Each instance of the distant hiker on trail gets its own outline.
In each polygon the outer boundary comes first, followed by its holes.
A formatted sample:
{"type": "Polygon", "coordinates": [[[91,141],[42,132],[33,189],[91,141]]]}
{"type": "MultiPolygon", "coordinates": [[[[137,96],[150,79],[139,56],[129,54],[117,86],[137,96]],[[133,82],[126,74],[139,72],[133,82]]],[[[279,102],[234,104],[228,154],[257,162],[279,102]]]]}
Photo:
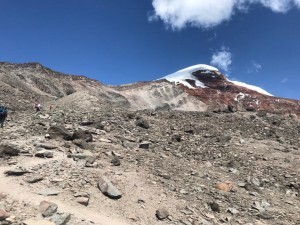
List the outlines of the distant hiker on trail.
{"type": "Polygon", "coordinates": [[[40,103],[36,102],[34,106],[36,110],[36,114],[37,113],[41,110],[41,106],[40,103]]]}
{"type": "Polygon", "coordinates": [[[4,123],[8,113],[7,111],[7,107],[3,106],[0,106],[0,125],[2,129],[4,124],[4,123]]]}

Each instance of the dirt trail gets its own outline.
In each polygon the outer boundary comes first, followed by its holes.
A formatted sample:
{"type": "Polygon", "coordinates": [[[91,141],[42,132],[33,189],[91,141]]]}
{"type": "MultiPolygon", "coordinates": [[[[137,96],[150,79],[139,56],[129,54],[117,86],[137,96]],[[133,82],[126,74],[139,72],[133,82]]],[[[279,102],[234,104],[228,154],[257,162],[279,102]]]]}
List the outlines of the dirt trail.
{"type": "MultiPolygon", "coordinates": [[[[112,214],[110,211],[110,215],[106,212],[99,212],[89,208],[79,205],[72,205],[68,202],[61,199],[59,195],[47,197],[39,195],[31,191],[30,187],[23,185],[19,182],[16,182],[15,177],[8,177],[4,175],[4,171],[11,169],[10,165],[4,167],[0,167],[0,192],[8,193],[9,197],[17,201],[22,201],[35,206],[39,205],[41,201],[45,200],[50,201],[57,204],[60,212],[67,212],[72,214],[76,216],[79,220],[93,221],[93,224],[102,225],[131,225],[128,222],[117,219],[117,216],[110,216],[112,214]]],[[[33,158],[30,160],[26,160],[26,158],[23,158],[18,165],[26,167],[33,166],[42,163],[47,162],[43,159],[33,158]]],[[[57,156],[49,160],[64,160],[63,154],[58,154],[57,156]]]]}

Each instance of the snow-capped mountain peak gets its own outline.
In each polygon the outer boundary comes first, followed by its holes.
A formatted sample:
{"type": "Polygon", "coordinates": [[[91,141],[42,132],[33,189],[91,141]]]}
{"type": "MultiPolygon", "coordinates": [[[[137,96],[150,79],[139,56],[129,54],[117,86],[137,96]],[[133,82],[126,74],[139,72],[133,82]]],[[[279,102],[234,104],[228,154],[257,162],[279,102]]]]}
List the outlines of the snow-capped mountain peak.
{"type": "Polygon", "coordinates": [[[206,86],[193,75],[194,72],[199,71],[218,71],[218,69],[214,67],[204,64],[199,64],[197,65],[191,66],[180,70],[174,73],[173,73],[161,78],[161,79],[165,79],[169,81],[169,82],[173,82],[176,84],[182,84],[192,89],[196,88],[194,87],[187,81],[194,81],[196,87],[205,88],[206,86]]]}
{"type": "Polygon", "coordinates": [[[222,79],[223,85],[227,85],[231,84],[235,85],[255,91],[261,94],[266,95],[273,96],[273,95],[259,87],[241,82],[237,81],[231,81],[226,77],[220,74],[218,69],[209,65],[203,64],[196,65],[185,68],[161,78],[161,79],[165,79],[170,82],[174,82],[176,85],[181,84],[191,89],[204,88],[211,86],[207,84],[208,80],[210,84],[214,81],[220,83],[222,79]]]}

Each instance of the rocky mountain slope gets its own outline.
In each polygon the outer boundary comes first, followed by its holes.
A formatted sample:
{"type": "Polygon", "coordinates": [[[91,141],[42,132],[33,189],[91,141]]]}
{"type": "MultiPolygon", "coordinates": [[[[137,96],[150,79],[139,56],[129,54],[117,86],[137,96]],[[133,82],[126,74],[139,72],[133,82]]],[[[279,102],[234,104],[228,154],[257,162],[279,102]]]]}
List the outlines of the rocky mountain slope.
{"type": "Polygon", "coordinates": [[[260,89],[254,90],[249,86],[241,86],[239,82],[234,82],[229,80],[217,70],[206,70],[207,66],[200,65],[192,67],[179,71],[181,76],[184,75],[180,82],[172,82],[172,80],[165,79],[149,82],[143,82],[120,86],[107,86],[96,81],[83,76],[76,76],[63,74],[52,70],[37,63],[14,64],[10,63],[0,63],[0,100],[11,107],[25,110],[31,107],[33,102],[37,99],[46,107],[50,105],[57,106],[67,106],[67,108],[75,108],[79,107],[92,109],[97,104],[130,108],[133,110],[152,109],[168,109],[190,111],[229,111],[251,111],[264,111],[272,113],[279,113],[300,115],[300,101],[276,97],[268,95],[260,89]],[[199,82],[202,86],[196,86],[199,82]]]}
{"type": "MultiPolygon", "coordinates": [[[[36,64],[14,65],[16,64],[1,64],[0,83],[0,100],[11,107],[9,116],[0,134],[0,224],[27,225],[42,224],[57,225],[86,225],[90,224],[105,225],[146,225],[150,224],[195,225],[201,224],[206,225],[267,225],[300,224],[300,185],[299,181],[300,145],[300,122],[296,110],[286,114],[277,114],[245,109],[238,105],[237,110],[227,102],[215,108],[199,95],[190,96],[189,90],[195,94],[199,89],[173,84],[165,80],[147,83],[140,83],[118,87],[108,87],[87,78],[60,74],[36,64]],[[40,113],[35,114],[32,103],[37,97],[44,107],[40,113]],[[169,109],[188,109],[191,111],[169,110],[169,109]]],[[[210,82],[201,80],[207,86],[210,82]]],[[[261,94],[252,92],[260,98],[261,94]]],[[[298,101],[287,100],[294,104],[298,101]]],[[[230,97],[228,92],[223,97],[230,97]]]]}

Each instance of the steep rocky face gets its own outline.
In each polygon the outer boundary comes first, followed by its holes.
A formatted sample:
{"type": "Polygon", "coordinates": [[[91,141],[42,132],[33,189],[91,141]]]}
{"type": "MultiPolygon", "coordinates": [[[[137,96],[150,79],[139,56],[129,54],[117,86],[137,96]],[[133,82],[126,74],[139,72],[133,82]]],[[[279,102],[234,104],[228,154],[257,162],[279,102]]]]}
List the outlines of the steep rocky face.
{"type": "Polygon", "coordinates": [[[193,73],[196,78],[204,84],[208,88],[197,88],[193,89],[187,88],[182,85],[182,88],[188,93],[193,96],[197,96],[200,100],[209,105],[211,109],[220,110],[226,109],[229,105],[239,110],[256,111],[264,111],[274,113],[295,114],[300,117],[300,101],[288,99],[266,95],[250,89],[235,84],[227,80],[225,76],[215,71],[209,72],[197,71],[193,73]]]}
{"type": "Polygon", "coordinates": [[[209,70],[201,68],[200,64],[200,69],[196,69],[184,71],[179,71],[169,76],[164,77],[171,82],[175,80],[175,84],[179,85],[183,90],[191,96],[197,97],[200,100],[207,105],[209,110],[222,111],[237,111],[235,110],[244,111],[264,111],[272,113],[287,114],[292,114],[300,116],[300,101],[276,97],[272,96],[260,88],[242,83],[238,82],[233,82],[229,80],[217,70],[209,70]],[[188,85],[185,85],[187,81],[188,85]]]}

